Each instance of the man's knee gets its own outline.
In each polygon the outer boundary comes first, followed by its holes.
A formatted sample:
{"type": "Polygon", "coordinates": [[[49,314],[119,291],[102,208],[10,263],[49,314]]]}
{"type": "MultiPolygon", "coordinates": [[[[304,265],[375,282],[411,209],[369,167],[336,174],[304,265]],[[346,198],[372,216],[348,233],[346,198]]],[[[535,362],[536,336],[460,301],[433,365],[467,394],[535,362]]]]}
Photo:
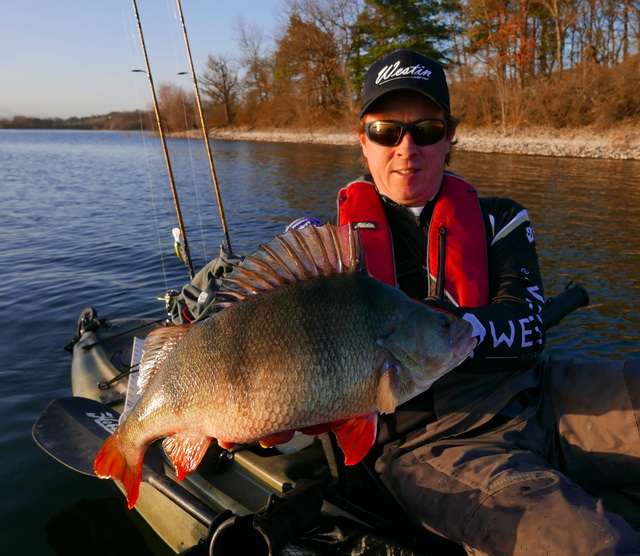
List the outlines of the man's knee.
{"type": "Polygon", "coordinates": [[[557,476],[513,483],[485,498],[465,527],[463,534],[463,541],[470,546],[494,554],[532,555],[539,554],[640,554],[640,536],[619,516],[606,511],[601,501],[591,497],[582,489],[558,473],[557,476]]]}

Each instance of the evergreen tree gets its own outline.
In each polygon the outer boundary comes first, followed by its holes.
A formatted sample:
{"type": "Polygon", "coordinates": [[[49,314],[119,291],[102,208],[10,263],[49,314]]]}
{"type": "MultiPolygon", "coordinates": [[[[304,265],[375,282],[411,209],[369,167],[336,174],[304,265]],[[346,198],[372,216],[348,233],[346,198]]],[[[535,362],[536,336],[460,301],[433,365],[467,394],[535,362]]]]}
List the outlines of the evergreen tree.
{"type": "Polygon", "coordinates": [[[457,0],[365,0],[365,4],[354,27],[354,39],[356,55],[349,62],[350,75],[360,90],[367,68],[373,63],[385,55],[402,48],[413,49],[446,65],[448,52],[447,43],[451,37],[451,31],[446,24],[444,15],[454,10],[457,4],[457,0]]]}

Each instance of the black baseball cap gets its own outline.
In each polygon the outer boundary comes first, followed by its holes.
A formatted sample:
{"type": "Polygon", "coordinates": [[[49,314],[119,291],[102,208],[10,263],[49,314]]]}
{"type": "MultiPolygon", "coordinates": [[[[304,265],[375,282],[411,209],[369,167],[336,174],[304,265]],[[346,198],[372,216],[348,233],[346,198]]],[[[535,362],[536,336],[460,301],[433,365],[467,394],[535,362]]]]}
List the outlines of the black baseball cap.
{"type": "Polygon", "coordinates": [[[400,49],[375,62],[370,68],[367,73],[362,93],[359,117],[363,116],[373,103],[385,94],[396,91],[415,91],[423,94],[431,99],[449,114],[450,110],[449,90],[444,70],[440,64],[434,60],[409,49],[400,49]]]}

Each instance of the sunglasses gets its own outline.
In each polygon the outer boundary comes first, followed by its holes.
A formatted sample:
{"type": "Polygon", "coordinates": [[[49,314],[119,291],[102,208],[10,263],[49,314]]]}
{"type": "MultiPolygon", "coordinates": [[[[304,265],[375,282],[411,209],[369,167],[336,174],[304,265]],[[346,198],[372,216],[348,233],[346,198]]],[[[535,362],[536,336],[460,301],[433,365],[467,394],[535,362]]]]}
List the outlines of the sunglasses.
{"type": "Polygon", "coordinates": [[[400,143],[405,132],[409,132],[415,144],[419,146],[425,146],[434,144],[443,139],[446,133],[446,124],[444,120],[436,118],[430,118],[409,123],[405,123],[393,121],[375,121],[365,124],[364,129],[366,136],[374,143],[381,146],[390,147],[396,146],[400,143]]]}

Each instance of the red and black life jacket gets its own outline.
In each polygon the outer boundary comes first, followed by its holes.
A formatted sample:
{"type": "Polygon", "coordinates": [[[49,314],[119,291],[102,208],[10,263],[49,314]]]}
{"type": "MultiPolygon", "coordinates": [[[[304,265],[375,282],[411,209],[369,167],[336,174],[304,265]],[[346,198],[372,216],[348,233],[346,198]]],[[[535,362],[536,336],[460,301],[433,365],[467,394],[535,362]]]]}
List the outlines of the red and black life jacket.
{"type": "MultiPolygon", "coordinates": [[[[445,173],[440,191],[437,196],[428,234],[427,266],[431,283],[430,292],[459,306],[475,307],[487,305],[489,300],[487,250],[484,224],[476,190],[466,181],[450,173],[445,173]]],[[[355,181],[340,191],[338,197],[338,225],[350,224],[359,230],[364,248],[366,266],[372,276],[393,286],[397,285],[394,262],[392,237],[383,203],[373,183],[366,181],[355,181]]]]}

